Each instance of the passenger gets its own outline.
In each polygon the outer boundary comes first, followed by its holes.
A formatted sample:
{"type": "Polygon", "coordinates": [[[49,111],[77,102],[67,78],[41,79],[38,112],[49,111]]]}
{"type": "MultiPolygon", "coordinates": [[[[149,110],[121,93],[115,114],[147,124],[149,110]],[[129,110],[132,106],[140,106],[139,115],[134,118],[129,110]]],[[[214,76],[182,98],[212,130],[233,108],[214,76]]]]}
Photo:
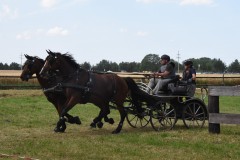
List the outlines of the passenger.
{"type": "Polygon", "coordinates": [[[148,87],[147,92],[150,93],[150,89],[152,89],[153,93],[153,94],[157,94],[159,91],[164,90],[164,88],[168,83],[169,82],[175,77],[175,68],[174,70],[175,64],[172,62],[170,62],[170,56],[166,55],[162,55],[160,61],[161,65],[160,70],[156,73],[152,74],[153,78],[151,78],[148,84],[148,87]]]}
{"type": "Polygon", "coordinates": [[[193,62],[191,60],[188,60],[184,61],[184,69],[181,81],[182,81],[188,84],[189,85],[190,85],[188,92],[188,95],[191,97],[193,97],[195,93],[196,87],[196,71],[193,67],[193,62]]]}

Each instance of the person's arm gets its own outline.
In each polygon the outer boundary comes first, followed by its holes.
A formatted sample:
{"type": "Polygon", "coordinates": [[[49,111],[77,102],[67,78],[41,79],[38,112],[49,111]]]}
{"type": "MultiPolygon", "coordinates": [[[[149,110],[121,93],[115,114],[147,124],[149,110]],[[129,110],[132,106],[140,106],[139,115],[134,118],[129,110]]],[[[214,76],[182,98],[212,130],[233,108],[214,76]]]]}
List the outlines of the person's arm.
{"type": "Polygon", "coordinates": [[[187,81],[189,82],[196,81],[196,72],[193,68],[191,71],[192,74],[192,78],[187,81]]]}
{"type": "Polygon", "coordinates": [[[194,72],[192,75],[192,80],[194,80],[195,82],[196,78],[196,74],[194,72]]]}
{"type": "Polygon", "coordinates": [[[169,75],[171,73],[169,71],[165,71],[161,73],[157,73],[154,75],[161,77],[165,77],[169,75]]]}

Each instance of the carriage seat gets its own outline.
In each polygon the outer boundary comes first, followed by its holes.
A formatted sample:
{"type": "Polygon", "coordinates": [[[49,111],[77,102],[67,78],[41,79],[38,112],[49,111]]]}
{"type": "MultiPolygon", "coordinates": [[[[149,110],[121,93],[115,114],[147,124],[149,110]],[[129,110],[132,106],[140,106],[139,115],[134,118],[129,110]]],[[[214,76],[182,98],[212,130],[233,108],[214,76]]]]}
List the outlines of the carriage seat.
{"type": "Polygon", "coordinates": [[[170,85],[168,84],[175,84],[179,82],[180,80],[180,76],[179,75],[175,75],[168,83],[163,86],[163,89],[159,90],[159,92],[157,93],[161,94],[165,93],[169,93],[170,90],[168,86],[170,85]]]}
{"type": "Polygon", "coordinates": [[[192,86],[192,85],[188,83],[185,81],[180,81],[180,77],[181,76],[177,75],[163,87],[163,89],[158,92],[157,95],[176,95],[187,96],[189,95],[189,91],[192,86]]]}

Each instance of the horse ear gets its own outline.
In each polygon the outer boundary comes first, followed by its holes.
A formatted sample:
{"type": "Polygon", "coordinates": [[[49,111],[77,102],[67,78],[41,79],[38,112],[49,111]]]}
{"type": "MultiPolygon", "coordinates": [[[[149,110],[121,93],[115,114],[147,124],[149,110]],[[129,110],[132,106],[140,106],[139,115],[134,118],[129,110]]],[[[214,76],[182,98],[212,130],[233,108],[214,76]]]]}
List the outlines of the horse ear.
{"type": "Polygon", "coordinates": [[[46,50],[47,53],[51,56],[55,57],[55,53],[54,53],[50,50],[46,50]]]}
{"type": "Polygon", "coordinates": [[[54,53],[52,51],[48,49],[48,50],[45,51],[49,54],[54,53]]]}
{"type": "Polygon", "coordinates": [[[34,60],[32,59],[34,58],[26,54],[23,55],[27,58],[26,59],[30,60],[34,60]]]}

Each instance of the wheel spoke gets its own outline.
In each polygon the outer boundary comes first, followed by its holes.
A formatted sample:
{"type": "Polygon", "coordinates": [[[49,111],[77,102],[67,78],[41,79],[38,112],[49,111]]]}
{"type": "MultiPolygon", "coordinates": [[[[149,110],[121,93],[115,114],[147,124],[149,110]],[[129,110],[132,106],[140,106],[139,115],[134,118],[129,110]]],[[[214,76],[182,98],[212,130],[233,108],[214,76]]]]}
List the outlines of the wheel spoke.
{"type": "Polygon", "coordinates": [[[171,115],[169,114],[174,112],[174,109],[173,109],[167,113],[166,112],[166,116],[171,115]]]}
{"type": "Polygon", "coordinates": [[[137,119],[135,123],[135,126],[137,126],[138,120],[139,118],[137,116],[137,119]]]}
{"type": "Polygon", "coordinates": [[[185,112],[185,114],[190,116],[193,117],[193,114],[189,113],[190,112],[185,112]]]}
{"type": "Polygon", "coordinates": [[[142,121],[142,119],[140,119],[141,128],[143,126],[142,121]]]}
{"type": "Polygon", "coordinates": [[[198,108],[194,113],[197,114],[201,107],[200,105],[198,108]]]}
{"type": "Polygon", "coordinates": [[[203,126],[205,122],[205,112],[204,108],[205,106],[200,103],[199,103],[195,101],[191,102],[185,107],[183,115],[183,121],[185,125],[187,128],[196,127],[196,128],[203,127],[203,126]]]}
{"type": "Polygon", "coordinates": [[[198,121],[199,120],[195,120],[197,125],[200,126],[200,125],[198,121]]]}
{"type": "Polygon", "coordinates": [[[194,113],[191,108],[192,107],[188,106],[189,111],[193,116],[194,113]]]}
{"type": "Polygon", "coordinates": [[[203,111],[202,113],[197,114],[196,117],[201,116],[199,115],[204,115],[203,111]]]}
{"type": "Polygon", "coordinates": [[[131,120],[128,121],[132,122],[137,116],[134,116],[131,120]]]}
{"type": "Polygon", "coordinates": [[[128,107],[127,108],[127,113],[128,111],[126,118],[127,121],[130,126],[134,128],[140,128],[144,127],[150,122],[150,118],[149,114],[146,110],[147,106],[148,108],[147,104],[143,103],[142,102],[142,106],[144,110],[143,114],[142,114],[140,118],[139,114],[136,109],[136,106],[134,106],[131,99],[128,101],[130,102],[128,107]]]}

